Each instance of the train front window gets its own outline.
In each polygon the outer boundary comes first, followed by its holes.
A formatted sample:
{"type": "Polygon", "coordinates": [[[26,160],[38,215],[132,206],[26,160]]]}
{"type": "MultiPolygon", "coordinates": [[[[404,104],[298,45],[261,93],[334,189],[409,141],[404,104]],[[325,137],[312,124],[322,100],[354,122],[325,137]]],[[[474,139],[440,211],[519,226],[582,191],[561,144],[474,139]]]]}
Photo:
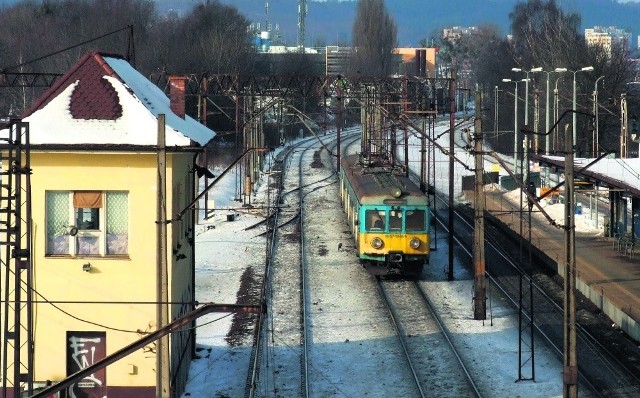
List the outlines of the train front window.
{"type": "Polygon", "coordinates": [[[365,228],[369,231],[373,230],[374,231],[385,231],[385,224],[386,212],[377,210],[366,210],[365,215],[365,219],[366,223],[365,228]]]}
{"type": "Polygon", "coordinates": [[[391,210],[389,213],[389,230],[392,231],[401,231],[402,229],[402,210],[391,210]]]}
{"type": "Polygon", "coordinates": [[[406,210],[406,231],[424,231],[426,226],[426,219],[425,215],[426,215],[424,210],[406,210]]]}

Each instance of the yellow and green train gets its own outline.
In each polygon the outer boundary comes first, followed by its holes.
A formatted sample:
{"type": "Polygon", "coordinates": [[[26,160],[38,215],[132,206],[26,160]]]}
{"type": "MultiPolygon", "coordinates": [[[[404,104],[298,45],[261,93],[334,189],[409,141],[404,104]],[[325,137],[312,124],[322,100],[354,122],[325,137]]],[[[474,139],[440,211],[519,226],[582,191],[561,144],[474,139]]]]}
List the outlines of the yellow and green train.
{"type": "Polygon", "coordinates": [[[430,245],[429,235],[430,217],[428,198],[410,179],[389,165],[375,165],[368,162],[359,155],[350,155],[342,158],[339,176],[342,206],[347,215],[349,225],[355,240],[357,252],[362,264],[368,272],[378,275],[397,275],[409,277],[416,277],[420,275],[425,264],[429,263],[430,245]]]}

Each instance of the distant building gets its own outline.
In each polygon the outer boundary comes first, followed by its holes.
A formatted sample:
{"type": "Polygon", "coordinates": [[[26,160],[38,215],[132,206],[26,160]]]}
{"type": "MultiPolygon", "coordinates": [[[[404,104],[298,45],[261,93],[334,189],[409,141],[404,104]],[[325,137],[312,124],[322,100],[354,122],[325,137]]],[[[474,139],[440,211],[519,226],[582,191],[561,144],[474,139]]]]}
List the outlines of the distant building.
{"type": "Polygon", "coordinates": [[[432,78],[435,77],[435,67],[437,48],[395,48],[394,53],[399,56],[399,64],[397,70],[397,74],[402,74],[428,77],[432,78]]]}
{"type": "Polygon", "coordinates": [[[326,46],[325,49],[325,74],[329,75],[346,74],[348,66],[352,51],[352,47],[326,46]]]}
{"type": "Polygon", "coordinates": [[[585,29],[585,39],[588,46],[600,46],[611,56],[611,49],[613,45],[619,45],[628,46],[631,41],[631,34],[621,29],[619,29],[614,26],[606,27],[596,26],[592,28],[585,29]]]}
{"type": "Polygon", "coordinates": [[[452,27],[443,29],[442,38],[454,43],[462,37],[465,36],[469,36],[473,34],[477,33],[477,27],[474,26],[470,27],[465,27],[456,26],[452,27]]]}
{"type": "MultiPolygon", "coordinates": [[[[305,72],[310,75],[323,74],[327,76],[349,75],[349,64],[353,49],[352,47],[332,46],[317,48],[305,47],[304,52],[312,63],[305,72]]],[[[392,74],[403,75],[421,76],[431,78],[435,78],[437,48],[427,48],[401,47],[393,49],[394,63],[392,74]]],[[[266,71],[279,71],[286,70],[286,63],[295,62],[295,58],[291,58],[292,55],[299,54],[299,47],[278,46],[272,45],[267,52],[260,54],[266,71]]]]}
{"type": "Polygon", "coordinates": [[[280,30],[278,24],[275,24],[275,29],[271,30],[271,24],[268,24],[265,29],[261,29],[261,23],[251,23],[248,30],[251,32],[253,39],[253,43],[258,52],[262,53],[266,53],[270,52],[272,46],[282,46],[283,42],[280,30]]]}

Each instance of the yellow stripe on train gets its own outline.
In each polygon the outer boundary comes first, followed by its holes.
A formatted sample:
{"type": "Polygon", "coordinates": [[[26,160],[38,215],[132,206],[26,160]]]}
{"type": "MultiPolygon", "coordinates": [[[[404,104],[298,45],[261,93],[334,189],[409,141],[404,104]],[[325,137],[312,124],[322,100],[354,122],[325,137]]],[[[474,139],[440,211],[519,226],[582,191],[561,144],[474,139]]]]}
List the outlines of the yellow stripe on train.
{"type": "Polygon", "coordinates": [[[360,232],[358,241],[360,252],[367,254],[374,254],[379,255],[386,254],[390,252],[401,252],[407,255],[426,255],[429,253],[430,243],[429,234],[385,234],[360,232]],[[376,237],[382,240],[383,244],[380,249],[376,249],[371,245],[371,241],[376,237]],[[415,237],[420,240],[420,244],[418,248],[414,249],[410,247],[410,240],[415,237]]]}

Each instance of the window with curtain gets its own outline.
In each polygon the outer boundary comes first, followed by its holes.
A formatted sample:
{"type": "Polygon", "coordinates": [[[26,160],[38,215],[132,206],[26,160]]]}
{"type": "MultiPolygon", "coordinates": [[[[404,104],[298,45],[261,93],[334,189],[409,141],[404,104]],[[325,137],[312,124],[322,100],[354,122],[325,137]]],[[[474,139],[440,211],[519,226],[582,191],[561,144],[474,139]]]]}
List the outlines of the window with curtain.
{"type": "Polygon", "coordinates": [[[47,241],[46,255],[100,256],[117,255],[126,255],[128,251],[128,192],[116,191],[48,191],[46,195],[47,241]]]}

